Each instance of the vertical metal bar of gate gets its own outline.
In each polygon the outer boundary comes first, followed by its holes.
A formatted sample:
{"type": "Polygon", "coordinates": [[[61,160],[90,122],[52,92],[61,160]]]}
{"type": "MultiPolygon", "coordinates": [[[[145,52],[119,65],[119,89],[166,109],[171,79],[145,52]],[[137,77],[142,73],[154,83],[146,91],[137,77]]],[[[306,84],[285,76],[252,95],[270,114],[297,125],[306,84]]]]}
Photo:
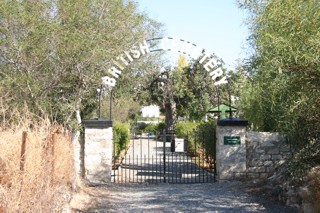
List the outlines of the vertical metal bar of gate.
{"type": "Polygon", "coordinates": [[[116,182],[115,180],[116,176],[115,178],[116,174],[116,158],[115,149],[116,145],[115,147],[115,141],[117,140],[113,139],[113,162],[114,160],[113,165],[114,181],[112,182],[116,182]]]}
{"type": "MultiPolygon", "coordinates": [[[[154,181],[154,172],[153,161],[154,163],[153,159],[153,155],[152,154],[151,165],[152,169],[151,167],[152,171],[152,175],[151,173],[152,177],[152,184],[154,181]]],[[[157,142],[157,141],[156,140],[156,142],[157,142]]]]}
{"type": "MultiPolygon", "coordinates": [[[[127,175],[127,166],[128,168],[127,161],[127,155],[125,155],[125,167],[126,165],[125,170],[124,180],[126,183],[127,175]]],[[[123,176],[121,173],[122,177],[121,179],[123,183],[123,176]]],[[[122,169],[122,171],[123,171],[123,170],[122,169]]]]}
{"type": "Polygon", "coordinates": [[[158,181],[158,140],[156,140],[156,155],[155,153],[156,160],[155,158],[156,162],[155,174],[156,184],[158,181]]]}
{"type": "Polygon", "coordinates": [[[164,183],[166,183],[166,133],[164,129],[163,134],[164,134],[163,141],[163,166],[164,164],[163,169],[163,173],[164,183]]]}
{"type": "Polygon", "coordinates": [[[131,174],[130,170],[131,158],[129,154],[129,163],[127,167],[128,169],[129,177],[128,182],[131,182],[131,174]]]}
{"type": "Polygon", "coordinates": [[[142,162],[142,137],[140,140],[140,180],[142,183],[142,165],[143,167],[142,162]]]}
{"type": "MultiPolygon", "coordinates": [[[[148,169],[146,167],[146,155],[144,155],[144,163],[143,167],[145,170],[146,168],[148,172],[148,169]]],[[[144,175],[144,182],[146,182],[146,177],[147,179],[146,175],[144,175]]],[[[149,174],[146,172],[145,172],[145,174],[149,174]]]]}
{"type": "Polygon", "coordinates": [[[216,146],[217,140],[216,130],[215,132],[214,130],[214,138],[213,136],[214,140],[214,181],[216,181],[217,172],[216,165],[216,155],[217,149],[216,151],[217,144],[216,146]]]}
{"type": "MultiPolygon", "coordinates": [[[[133,152],[132,154],[133,160],[132,166],[133,176],[133,183],[135,178],[134,177],[135,160],[135,139],[134,137],[133,142],[132,148],[133,152]]],[[[129,172],[131,173],[130,169],[129,172]]]]}
{"type": "Polygon", "coordinates": [[[173,182],[174,173],[173,175],[174,168],[174,159],[173,161],[174,157],[174,153],[172,151],[171,160],[171,175],[172,179],[171,177],[172,181],[170,182],[174,183],[173,182]]]}
{"type": "Polygon", "coordinates": [[[150,152],[150,142],[149,138],[150,138],[148,135],[148,156],[147,154],[148,160],[148,166],[149,168],[149,164],[150,152]]]}
{"type": "MultiPolygon", "coordinates": [[[[181,167],[182,163],[181,159],[182,157],[181,153],[179,153],[179,167],[178,168],[180,167],[180,169],[179,169],[181,174],[182,174],[183,170],[182,172],[181,169],[183,169],[183,167],[181,167]]],[[[180,184],[182,180],[182,175],[181,178],[179,173],[179,177],[180,181],[179,180],[180,184]]]]}
{"type": "Polygon", "coordinates": [[[204,131],[202,131],[202,148],[201,146],[202,152],[202,160],[201,158],[202,162],[202,182],[204,182],[205,177],[204,179],[205,172],[204,174],[205,170],[205,164],[204,166],[205,160],[205,155],[204,142],[204,138],[205,140],[204,135],[204,131]]]}
{"type": "Polygon", "coordinates": [[[188,173],[187,180],[187,184],[189,181],[189,177],[191,176],[188,176],[192,174],[191,173],[189,170],[189,165],[193,165],[190,163],[189,164],[189,157],[191,159],[192,161],[191,157],[192,159],[192,155],[189,153],[189,134],[187,131],[187,139],[186,137],[187,142],[186,153],[191,155],[190,157],[187,156],[187,175],[188,173]]]}
{"type": "Polygon", "coordinates": [[[199,136],[198,140],[199,138],[199,140],[197,148],[198,162],[198,167],[197,165],[198,173],[199,176],[198,177],[199,184],[201,180],[200,181],[201,175],[201,168],[200,170],[201,164],[201,163],[200,159],[201,161],[200,156],[200,149],[198,149],[200,143],[201,137],[199,136]]]}

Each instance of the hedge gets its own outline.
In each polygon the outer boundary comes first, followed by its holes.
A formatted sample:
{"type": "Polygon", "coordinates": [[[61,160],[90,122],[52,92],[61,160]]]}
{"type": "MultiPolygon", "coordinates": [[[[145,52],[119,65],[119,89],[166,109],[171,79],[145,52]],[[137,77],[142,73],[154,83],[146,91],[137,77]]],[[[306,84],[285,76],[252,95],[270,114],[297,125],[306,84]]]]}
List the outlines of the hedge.
{"type": "Polygon", "coordinates": [[[115,156],[118,158],[121,152],[121,151],[126,149],[130,142],[130,136],[129,125],[126,123],[118,123],[113,126],[113,135],[115,146],[115,156]]]}

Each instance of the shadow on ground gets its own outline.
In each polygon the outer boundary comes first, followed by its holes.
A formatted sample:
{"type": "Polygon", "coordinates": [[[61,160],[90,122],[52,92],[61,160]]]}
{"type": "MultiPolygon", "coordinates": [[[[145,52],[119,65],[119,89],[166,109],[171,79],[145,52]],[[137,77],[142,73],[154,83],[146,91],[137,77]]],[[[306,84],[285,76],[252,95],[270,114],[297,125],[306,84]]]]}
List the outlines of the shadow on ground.
{"type": "Polygon", "coordinates": [[[205,184],[137,184],[131,185],[111,184],[103,186],[87,188],[87,195],[92,200],[88,204],[87,208],[78,209],[78,212],[98,213],[109,212],[220,212],[270,212],[293,213],[298,212],[297,209],[287,207],[274,200],[266,194],[258,194],[257,192],[251,193],[249,188],[240,183],[207,183],[205,184]]]}

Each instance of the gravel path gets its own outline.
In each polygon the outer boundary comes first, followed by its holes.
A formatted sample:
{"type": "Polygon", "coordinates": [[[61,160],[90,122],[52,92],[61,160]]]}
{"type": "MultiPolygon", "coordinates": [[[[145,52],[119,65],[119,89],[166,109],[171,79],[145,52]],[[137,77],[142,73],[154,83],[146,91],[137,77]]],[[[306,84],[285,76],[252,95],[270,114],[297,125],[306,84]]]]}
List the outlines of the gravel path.
{"type": "MultiPolygon", "coordinates": [[[[151,213],[164,212],[208,212],[217,213],[232,212],[236,213],[247,212],[293,213],[298,212],[296,209],[286,207],[277,202],[266,193],[259,191],[243,183],[238,182],[226,183],[215,183],[189,184],[167,184],[163,183],[157,184],[150,184],[146,183],[138,184],[127,184],[111,183],[103,186],[95,187],[84,187],[80,193],[74,196],[71,206],[75,212],[102,213],[107,212],[128,213],[153,212],[151,213]]],[[[162,154],[163,146],[163,142],[159,142],[144,139],[138,140],[133,144],[127,152],[133,156],[156,155],[162,154]]],[[[129,168],[123,168],[121,177],[129,175],[129,168]]],[[[130,170],[131,178],[139,173],[131,168],[130,170]]],[[[169,149],[171,143],[166,143],[166,148],[169,149]]],[[[141,162],[134,162],[141,166],[141,162]]],[[[124,161],[124,166],[128,163],[124,161]]]]}
{"type": "Polygon", "coordinates": [[[247,191],[245,187],[235,183],[208,183],[204,184],[157,184],[144,185],[140,184],[132,185],[120,185],[113,184],[100,187],[91,188],[94,192],[89,193],[95,204],[87,212],[93,213],[94,212],[100,213],[105,212],[181,212],[217,212],[221,213],[226,212],[269,212],[290,213],[299,212],[295,209],[287,207],[273,201],[269,198],[262,194],[258,196],[254,196],[247,191]]]}

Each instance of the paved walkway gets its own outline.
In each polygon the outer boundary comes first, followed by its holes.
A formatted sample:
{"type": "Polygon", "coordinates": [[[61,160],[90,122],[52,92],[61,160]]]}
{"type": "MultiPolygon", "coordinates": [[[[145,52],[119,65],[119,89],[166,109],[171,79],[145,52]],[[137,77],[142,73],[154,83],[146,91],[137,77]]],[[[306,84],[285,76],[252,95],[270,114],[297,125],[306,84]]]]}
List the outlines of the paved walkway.
{"type": "Polygon", "coordinates": [[[257,196],[249,193],[243,185],[226,183],[208,183],[204,184],[169,184],[147,185],[135,184],[137,185],[120,185],[114,184],[101,187],[91,188],[90,196],[94,201],[91,208],[85,212],[94,213],[115,212],[119,213],[124,212],[174,212],[217,212],[221,213],[228,212],[232,212],[236,213],[243,212],[249,212],[292,213],[299,212],[295,209],[286,207],[274,201],[269,197],[261,193],[257,196]]]}

